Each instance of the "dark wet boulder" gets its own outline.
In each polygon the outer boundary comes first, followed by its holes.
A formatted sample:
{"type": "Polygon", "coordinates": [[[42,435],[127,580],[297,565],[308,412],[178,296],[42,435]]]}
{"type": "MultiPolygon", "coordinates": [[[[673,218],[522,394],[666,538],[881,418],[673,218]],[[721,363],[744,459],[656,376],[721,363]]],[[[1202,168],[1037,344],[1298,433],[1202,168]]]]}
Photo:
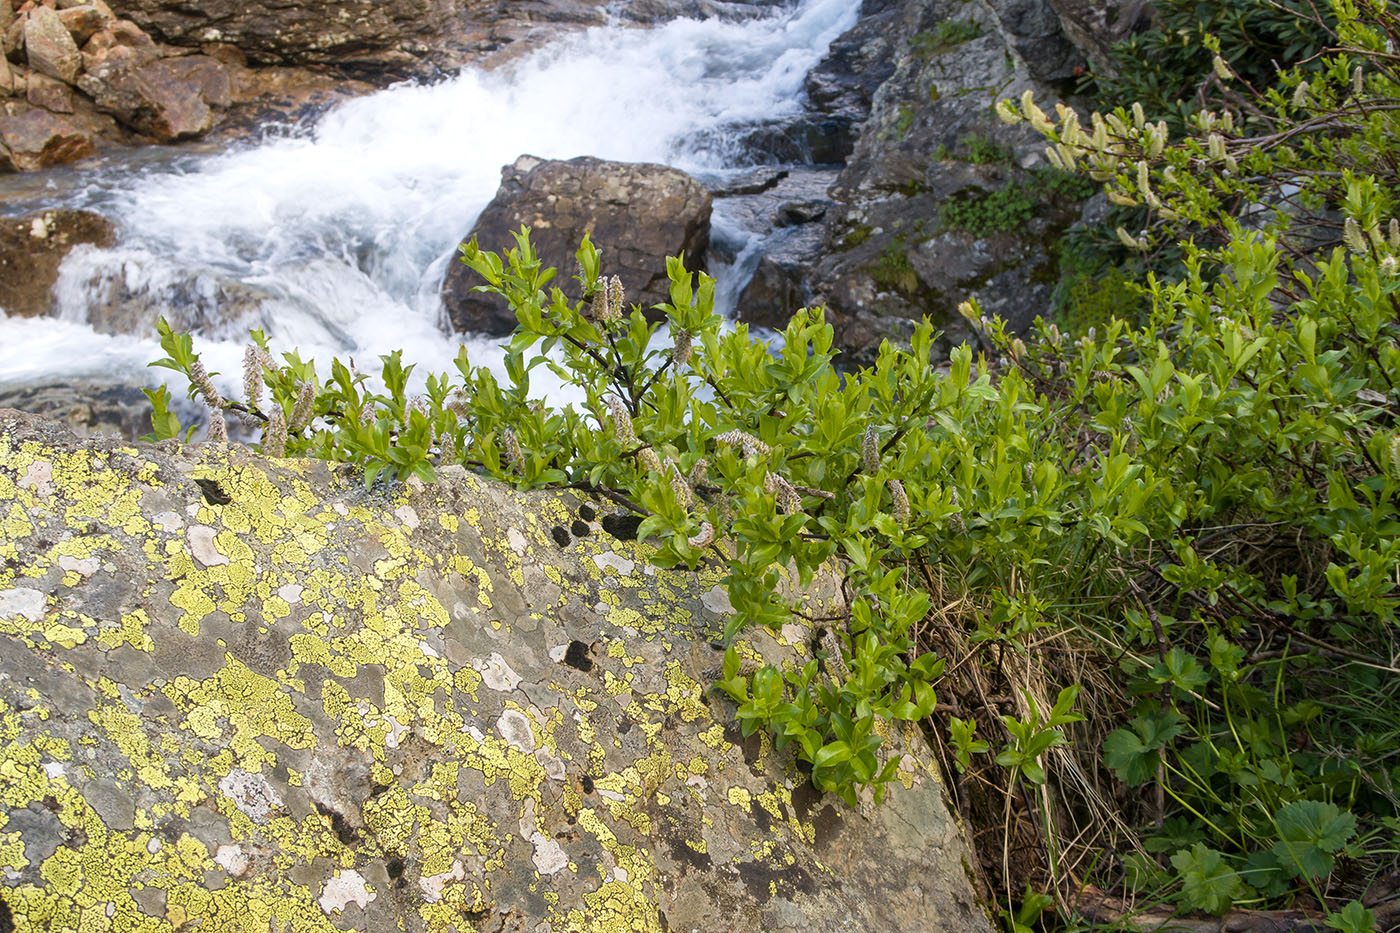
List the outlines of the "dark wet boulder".
{"type": "MultiPolygon", "coordinates": [[[[544,263],[561,271],[554,283],[569,290],[575,252],[586,232],[603,252],[604,270],[621,278],[629,302],[647,308],[669,298],[665,259],[684,252],[689,268],[700,269],[708,243],[712,197],[698,181],[678,169],[652,164],[621,163],[586,157],[563,161],[546,161],[525,155],[503,170],[503,184],[470,233],[481,248],[499,252],[515,246],[514,233],[524,226],[530,230],[532,243],[544,263]]],[[[507,335],[517,322],[502,298],[472,291],[482,281],[462,263],[452,263],[442,289],[444,307],[455,331],[507,335]]]]}

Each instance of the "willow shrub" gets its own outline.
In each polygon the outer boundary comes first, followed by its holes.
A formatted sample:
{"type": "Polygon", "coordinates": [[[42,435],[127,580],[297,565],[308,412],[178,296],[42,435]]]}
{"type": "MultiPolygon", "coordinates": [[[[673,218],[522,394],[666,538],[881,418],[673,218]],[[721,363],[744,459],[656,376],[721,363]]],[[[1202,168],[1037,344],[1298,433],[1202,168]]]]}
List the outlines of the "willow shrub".
{"type": "MultiPolygon", "coordinates": [[[[874,367],[843,374],[821,311],[801,311],[771,346],[713,314],[714,282],[672,261],[664,330],[626,302],[589,241],[579,249],[574,301],[555,286],[522,232],[503,257],[466,244],[462,258],[516,310],[503,380],[459,354],[456,374],[430,376],[422,393],[409,392],[412,367],[390,353],[375,380],[336,360],[326,377],[292,351],[276,363],[260,333],[248,351],[242,399],[221,398],[186,337],[161,326],[165,360],[211,408],[211,436],[223,440],[227,415],[247,421],[267,455],[317,457],[361,466],[367,483],[433,477],[436,466],[455,462],[520,487],[576,487],[635,514],[658,565],[726,564],[733,612],[720,691],[733,699],[745,733],[763,730],[810,765],[815,785],[854,804],[862,787],[879,796],[894,767],[882,750],[880,720],[927,720],[961,665],[1030,668],[1048,637],[1071,637],[1091,650],[1117,692],[1109,704],[1061,678],[1050,691],[1015,690],[1013,707],[958,708],[938,734],[957,769],[977,772],[1029,811],[1048,842],[1046,887],[1069,913],[1084,875],[1063,858],[1085,823],[1068,794],[1065,761],[1115,776],[1127,840],[1097,829],[1082,837],[1125,854],[1098,861],[1091,878],[1209,912],[1311,900],[1339,930],[1366,930],[1377,918],[1360,901],[1370,881],[1396,865],[1399,718],[1396,627],[1400,473],[1399,232],[1386,223],[1395,186],[1364,166],[1387,150],[1393,94],[1382,69],[1358,77],[1348,59],[1267,100],[1287,126],[1358,127],[1335,135],[1277,130],[1251,145],[1227,111],[1197,114],[1195,134],[1178,141],[1134,111],[1091,117],[1003,106],[1007,119],[1029,119],[1052,139],[1058,161],[1106,183],[1115,199],[1148,207],[1152,229],[1120,235],[1134,249],[1175,239],[1186,257],[1179,281],[1151,281],[1144,326],[1112,320],[1071,341],[1047,324],[1021,339],[967,307],[994,359],[962,346],[940,361],[927,321],[905,346],[884,345],[874,367]],[[779,567],[803,580],[832,565],[844,575],[848,610],[817,620],[820,648],[805,666],[782,669],[741,664],[741,642],[750,626],[780,627],[802,610],[780,596],[779,567]],[[580,403],[560,406],[531,394],[532,374],[543,367],[573,388],[580,403]],[[934,638],[953,602],[963,607],[961,640],[934,638]],[[948,643],[969,648],[964,656],[939,656],[948,643]]],[[[180,433],[163,388],[152,393],[156,437],[180,433]]],[[[1016,929],[1032,923],[1040,897],[1004,915],[1016,929]]]]}

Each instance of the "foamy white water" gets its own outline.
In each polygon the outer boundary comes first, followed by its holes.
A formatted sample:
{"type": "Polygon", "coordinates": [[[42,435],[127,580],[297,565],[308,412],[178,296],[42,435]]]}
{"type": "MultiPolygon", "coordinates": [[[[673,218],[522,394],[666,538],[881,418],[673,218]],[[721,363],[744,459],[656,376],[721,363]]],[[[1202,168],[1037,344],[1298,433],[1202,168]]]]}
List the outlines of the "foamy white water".
{"type": "MultiPolygon", "coordinates": [[[[302,134],[224,153],[127,173],[94,174],[83,194],[63,199],[71,206],[98,205],[119,223],[119,244],[111,250],[80,248],[69,254],[56,287],[60,320],[0,318],[0,384],[84,378],[155,383],[165,371],[145,368],[160,352],[154,337],[103,334],[90,323],[94,305],[112,287],[207,311],[195,344],[212,368],[236,375],[248,327],[262,327],[280,350],[296,346],[326,373],[331,356],[355,356],[367,370],[379,354],[398,347],[425,372],[448,370],[462,339],[444,332],[438,302],[439,285],[460,240],[498,188],[501,167],[526,153],[550,159],[589,155],[618,160],[664,162],[692,172],[722,171],[734,158],[722,143],[724,127],[800,111],[803,77],[856,18],[859,0],[805,0],[769,18],[739,23],[679,20],[651,30],[606,26],[571,35],[499,72],[470,71],[433,86],[402,86],[339,105],[302,134]],[[242,297],[231,317],[230,288],[242,297]]],[[[497,362],[495,340],[467,339],[474,362],[497,362]]]]}

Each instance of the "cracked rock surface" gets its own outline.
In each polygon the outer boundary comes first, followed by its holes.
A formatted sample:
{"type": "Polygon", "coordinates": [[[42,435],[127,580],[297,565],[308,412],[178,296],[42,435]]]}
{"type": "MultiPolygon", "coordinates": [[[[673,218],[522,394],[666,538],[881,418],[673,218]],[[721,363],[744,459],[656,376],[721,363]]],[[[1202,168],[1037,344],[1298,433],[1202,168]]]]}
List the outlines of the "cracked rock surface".
{"type": "MultiPolygon", "coordinates": [[[[965,846],[947,812],[929,752],[906,736],[891,736],[900,776],[886,804],[864,815],[816,792],[787,755],[733,727],[733,707],[706,691],[727,606],[718,560],[694,573],[649,569],[646,545],[609,536],[596,509],[569,492],[521,493],[460,471],[442,470],[438,483],[377,490],[323,462],[265,460],[242,448],[150,446],[76,437],[54,423],[0,410],[0,920],[17,930],[818,930],[990,930],[965,874],[965,846]]],[[[795,626],[753,639],[752,661],[801,662],[811,633],[795,626]]],[[[815,615],[838,597],[818,584],[807,596],[815,615]]]]}

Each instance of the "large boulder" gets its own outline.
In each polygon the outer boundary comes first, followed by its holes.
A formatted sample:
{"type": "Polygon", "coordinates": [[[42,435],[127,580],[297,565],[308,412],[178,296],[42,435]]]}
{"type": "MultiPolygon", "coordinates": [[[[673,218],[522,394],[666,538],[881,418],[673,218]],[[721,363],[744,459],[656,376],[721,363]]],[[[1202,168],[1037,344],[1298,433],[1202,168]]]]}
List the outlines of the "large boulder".
{"type": "MultiPolygon", "coordinates": [[[[743,740],[730,705],[707,690],[728,605],[718,559],[696,573],[649,569],[647,545],[610,537],[592,505],[567,492],[524,493],[448,468],[437,483],[377,491],[328,463],[262,460],[242,448],[149,446],[76,439],[59,426],[9,411],[0,413],[0,504],[6,517],[0,583],[0,913],[14,929],[480,930],[991,931],[969,884],[965,844],[945,809],[932,757],[913,730],[890,736],[900,774],[883,806],[853,810],[815,790],[790,757],[759,736],[743,740]]],[[[797,625],[755,638],[755,650],[768,661],[800,663],[813,633],[797,625]]],[[[830,613],[840,588],[835,579],[808,593],[814,615],[830,613]]]]}
{"type": "Polygon", "coordinates": [[[11,218],[0,221],[0,310],[12,315],[30,317],[48,314],[51,309],[51,292],[63,260],[74,247],[80,244],[91,244],[102,247],[111,246],[115,239],[115,228],[107,219],[93,212],[78,210],[55,210],[20,218],[11,218]]]}
{"type": "Polygon", "coordinates": [[[1050,0],[993,0],[975,5],[956,0],[871,0],[863,5],[863,19],[833,46],[832,54],[807,80],[812,101],[838,115],[867,113],[844,171],[830,193],[836,204],[824,213],[825,247],[808,263],[769,264],[756,301],[740,303],[740,313],[762,321],[800,297],[822,303],[851,364],[870,363],[884,338],[905,339],[920,318],[931,317],[955,342],[969,335],[956,307],[975,297],[987,312],[1001,314],[1017,329],[1049,311],[1055,276],[1055,240],[1080,214],[1072,185],[1052,186],[1043,157],[1044,141],[1026,126],[1005,127],[991,114],[990,102],[1031,90],[1042,100],[1054,99],[1087,59],[1071,40],[1050,0]],[[969,204],[962,217],[976,217],[980,203],[992,222],[958,222],[952,208],[969,204]]]}
{"type": "MultiPolygon", "coordinates": [[[[483,249],[499,251],[515,246],[513,235],[522,225],[530,229],[532,243],[544,263],[562,271],[555,284],[568,288],[576,251],[585,232],[603,249],[605,270],[621,277],[629,303],[639,303],[644,309],[669,298],[665,258],[684,252],[688,268],[700,269],[709,238],[711,196],[699,182],[679,170],[661,165],[621,163],[585,157],[564,161],[544,161],[527,155],[504,169],[502,185],[470,233],[483,249]]],[[[460,263],[453,262],[442,289],[444,307],[455,330],[503,335],[511,332],[517,323],[503,299],[471,290],[481,283],[475,273],[460,263]]]]}
{"type": "Polygon", "coordinates": [[[44,5],[36,5],[27,13],[24,25],[24,44],[29,66],[36,71],[68,84],[75,82],[82,67],[82,58],[77,44],[57,12],[44,5]]]}
{"type": "Polygon", "coordinates": [[[236,0],[117,0],[112,5],[118,14],[131,19],[162,40],[176,45],[195,46],[210,42],[227,43],[242,49],[254,62],[278,64],[325,63],[420,49],[445,30],[462,8],[489,5],[475,0],[401,0],[392,4],[369,0],[306,0],[294,3],[250,4],[236,0]]]}
{"type": "Polygon", "coordinates": [[[0,109],[0,171],[30,171],[78,160],[94,154],[96,149],[92,133],[77,122],[46,110],[30,108],[25,104],[15,113],[0,109]]]}
{"type": "Polygon", "coordinates": [[[115,58],[95,65],[79,79],[79,87],[92,98],[98,109],[111,115],[130,129],[164,143],[201,136],[215,124],[216,108],[226,108],[232,101],[231,80],[225,64],[210,56],[191,55],[139,64],[139,59],[115,58]]]}

